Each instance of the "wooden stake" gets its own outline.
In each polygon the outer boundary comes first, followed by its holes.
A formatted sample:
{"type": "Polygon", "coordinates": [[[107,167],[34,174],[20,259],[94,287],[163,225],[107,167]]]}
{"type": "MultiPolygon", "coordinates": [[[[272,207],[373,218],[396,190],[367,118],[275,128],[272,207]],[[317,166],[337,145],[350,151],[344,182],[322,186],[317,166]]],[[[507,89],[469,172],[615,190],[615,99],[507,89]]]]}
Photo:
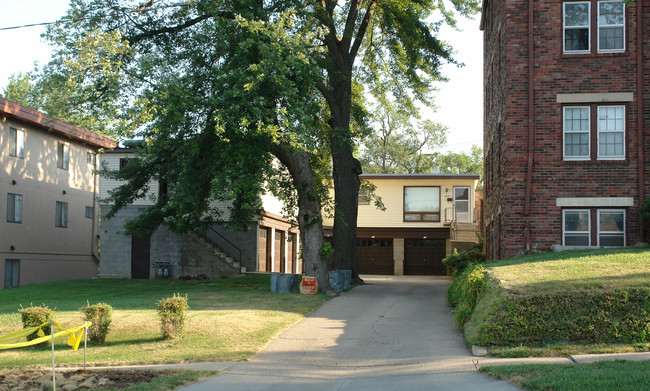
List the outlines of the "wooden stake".
{"type": "Polygon", "coordinates": [[[51,330],[51,337],[52,357],[52,366],[53,386],[53,391],[56,391],[56,387],[55,368],[54,345],[54,327],[52,319],[50,322],[51,330]]]}

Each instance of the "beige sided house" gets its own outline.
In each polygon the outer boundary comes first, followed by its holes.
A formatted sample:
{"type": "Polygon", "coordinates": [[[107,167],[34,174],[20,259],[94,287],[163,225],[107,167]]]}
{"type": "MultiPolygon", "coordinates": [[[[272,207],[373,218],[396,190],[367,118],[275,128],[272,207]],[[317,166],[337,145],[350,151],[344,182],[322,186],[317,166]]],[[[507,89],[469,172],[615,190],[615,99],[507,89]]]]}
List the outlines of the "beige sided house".
{"type": "Polygon", "coordinates": [[[96,198],[98,181],[95,173],[97,152],[101,148],[111,148],[116,145],[111,139],[59,120],[14,102],[0,98],[0,260],[0,273],[3,282],[0,289],[56,280],[97,277],[98,259],[97,249],[98,237],[98,224],[96,198]]]}
{"type": "MultiPolygon", "coordinates": [[[[255,220],[245,226],[239,231],[232,231],[217,223],[198,235],[190,234],[180,235],[169,231],[165,226],[161,226],[149,237],[140,237],[121,234],[124,224],[141,213],[145,208],[154,204],[160,191],[166,191],[165,186],[159,186],[158,182],[152,181],[149,185],[149,195],[122,209],[112,219],[103,219],[101,226],[101,254],[100,277],[109,278],[137,278],[141,279],[165,277],[174,278],[204,274],[211,278],[231,276],[246,272],[275,272],[302,273],[302,263],[298,256],[299,237],[297,228],[282,216],[282,202],[270,195],[262,195],[263,209],[255,220]]],[[[129,148],[117,148],[101,154],[100,159],[109,169],[117,170],[128,164],[128,159],[133,158],[136,150],[129,148]]],[[[110,191],[122,183],[100,177],[100,202],[107,199],[110,191]]],[[[228,202],[218,202],[211,205],[224,211],[223,219],[227,218],[228,202]]],[[[106,213],[110,205],[103,203],[100,207],[102,213],[106,213]]]]}
{"type": "MultiPolygon", "coordinates": [[[[369,182],[376,186],[375,194],[382,198],[386,210],[382,211],[376,208],[367,191],[361,191],[359,198],[357,240],[357,254],[359,274],[410,275],[445,275],[445,270],[441,260],[455,248],[461,251],[468,248],[477,241],[476,233],[478,229],[478,208],[475,194],[479,179],[479,174],[361,174],[361,179],[369,182]]],[[[326,236],[332,236],[333,219],[325,219],[324,224],[326,236]]]]}

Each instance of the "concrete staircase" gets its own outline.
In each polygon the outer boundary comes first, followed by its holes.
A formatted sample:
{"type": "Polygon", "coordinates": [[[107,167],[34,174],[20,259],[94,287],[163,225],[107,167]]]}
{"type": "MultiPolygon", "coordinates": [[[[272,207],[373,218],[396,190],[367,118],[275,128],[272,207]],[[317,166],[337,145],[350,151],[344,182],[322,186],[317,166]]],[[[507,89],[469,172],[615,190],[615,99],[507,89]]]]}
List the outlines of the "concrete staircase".
{"type": "Polygon", "coordinates": [[[246,266],[241,266],[239,261],[237,261],[220,248],[210,241],[203,237],[197,235],[197,241],[203,246],[209,250],[217,259],[233,268],[237,274],[242,274],[246,273],[246,266]]]}
{"type": "Polygon", "coordinates": [[[474,223],[455,222],[451,224],[452,234],[452,241],[459,242],[468,242],[475,243],[479,241],[476,235],[479,230],[478,225],[474,223]]]}

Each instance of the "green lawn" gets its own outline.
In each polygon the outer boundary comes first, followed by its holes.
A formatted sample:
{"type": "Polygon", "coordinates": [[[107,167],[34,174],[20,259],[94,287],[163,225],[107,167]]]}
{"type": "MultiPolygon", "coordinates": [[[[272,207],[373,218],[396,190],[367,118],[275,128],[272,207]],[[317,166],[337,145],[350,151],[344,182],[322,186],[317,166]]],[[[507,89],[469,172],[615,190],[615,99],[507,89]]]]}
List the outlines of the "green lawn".
{"type": "Polygon", "coordinates": [[[650,248],[626,248],[621,249],[574,251],[555,253],[542,253],[514,258],[493,263],[486,263],[486,267],[501,283],[504,288],[523,293],[547,292],[597,288],[606,289],[610,288],[614,289],[636,287],[650,287],[650,248]]]}
{"type": "MultiPolygon", "coordinates": [[[[87,358],[89,365],[109,365],[147,363],[165,363],[191,361],[222,361],[245,360],[259,351],[282,330],[300,320],[328,299],[327,295],[271,294],[268,274],[229,279],[194,281],[180,280],[117,280],[109,279],[64,281],[33,285],[0,291],[0,336],[22,329],[18,309],[32,305],[45,305],[54,310],[54,319],[65,327],[74,327],[83,323],[79,308],[87,303],[105,302],[114,307],[112,327],[104,346],[88,346],[87,358]],[[188,296],[189,309],[183,338],[174,341],[162,340],[156,308],[157,301],[175,293],[188,296]]],[[[51,365],[51,351],[47,348],[28,348],[0,350],[0,368],[51,365]]],[[[62,337],[55,344],[55,358],[57,365],[78,365],[83,362],[83,352],[70,349],[66,344],[68,338],[62,337]]]]}
{"type": "Polygon", "coordinates": [[[612,361],[589,364],[561,365],[523,365],[484,367],[479,370],[490,377],[502,380],[506,380],[528,391],[544,391],[548,390],[559,391],[629,391],[650,390],[650,362],[612,361]]]}

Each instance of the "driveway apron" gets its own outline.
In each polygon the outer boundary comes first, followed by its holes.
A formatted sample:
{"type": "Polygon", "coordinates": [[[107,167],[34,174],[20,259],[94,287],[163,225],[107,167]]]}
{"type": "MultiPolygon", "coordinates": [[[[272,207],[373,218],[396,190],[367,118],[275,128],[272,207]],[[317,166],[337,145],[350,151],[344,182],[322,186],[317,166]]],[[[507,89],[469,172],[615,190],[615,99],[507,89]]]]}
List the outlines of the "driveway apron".
{"type": "Polygon", "coordinates": [[[450,309],[445,303],[445,293],[449,280],[443,277],[415,276],[396,277],[390,276],[363,276],[366,283],[327,302],[318,310],[282,333],[257,355],[247,362],[236,363],[224,373],[206,381],[181,388],[186,391],[211,390],[324,390],[351,391],[376,390],[519,390],[507,382],[491,380],[476,372],[475,359],[471,355],[459,331],[455,329],[450,309]]]}

